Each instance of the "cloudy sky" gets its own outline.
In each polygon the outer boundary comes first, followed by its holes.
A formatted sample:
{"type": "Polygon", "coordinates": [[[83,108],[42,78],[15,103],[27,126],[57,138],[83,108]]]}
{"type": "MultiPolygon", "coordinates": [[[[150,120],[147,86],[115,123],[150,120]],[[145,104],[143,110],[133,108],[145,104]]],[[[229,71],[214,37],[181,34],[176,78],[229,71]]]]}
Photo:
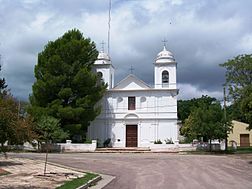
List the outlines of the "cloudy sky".
{"type": "MultiPolygon", "coordinates": [[[[179,98],[184,99],[199,97],[203,94],[222,99],[222,85],[225,80],[224,74],[225,70],[218,65],[239,54],[252,53],[252,0],[149,0],[112,0],[111,23],[111,47],[110,52],[113,63],[116,69],[116,83],[130,73],[130,66],[134,66],[134,74],[149,84],[153,84],[153,64],[157,54],[163,47],[162,39],[167,38],[167,48],[173,53],[178,64],[177,71],[177,77],[180,90],[179,98]]],[[[0,49],[2,69],[0,76],[5,78],[14,96],[24,100],[28,99],[34,79],[34,66],[37,62],[37,55],[50,40],[55,40],[68,30],[75,28],[81,29],[85,37],[90,37],[97,45],[98,50],[101,50],[101,41],[107,41],[108,19],[108,0],[0,0],[0,49]]]]}

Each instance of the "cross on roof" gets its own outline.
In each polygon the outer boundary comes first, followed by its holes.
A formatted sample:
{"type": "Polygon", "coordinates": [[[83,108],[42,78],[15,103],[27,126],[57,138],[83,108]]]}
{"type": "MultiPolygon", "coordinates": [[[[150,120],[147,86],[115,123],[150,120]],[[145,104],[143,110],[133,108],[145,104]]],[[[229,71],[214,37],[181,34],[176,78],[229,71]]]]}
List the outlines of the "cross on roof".
{"type": "Polygon", "coordinates": [[[166,47],[166,43],[169,42],[164,38],[162,41],[164,45],[164,47],[166,47]]]}
{"type": "Polygon", "coordinates": [[[103,41],[99,44],[101,44],[101,49],[103,53],[104,51],[104,45],[107,44],[103,41]]]}
{"type": "Polygon", "coordinates": [[[132,75],[133,73],[134,69],[132,65],[131,66],[130,71],[132,75]]]}

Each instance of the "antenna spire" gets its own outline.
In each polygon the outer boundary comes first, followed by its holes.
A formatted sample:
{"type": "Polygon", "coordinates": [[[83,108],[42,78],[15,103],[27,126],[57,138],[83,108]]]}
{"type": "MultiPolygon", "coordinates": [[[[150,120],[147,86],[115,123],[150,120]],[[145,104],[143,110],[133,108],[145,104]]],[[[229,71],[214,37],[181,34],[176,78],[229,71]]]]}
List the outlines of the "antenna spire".
{"type": "Polygon", "coordinates": [[[109,0],[109,7],[108,22],[108,44],[107,42],[108,48],[108,55],[110,55],[110,29],[111,15],[111,0],[109,0]]]}

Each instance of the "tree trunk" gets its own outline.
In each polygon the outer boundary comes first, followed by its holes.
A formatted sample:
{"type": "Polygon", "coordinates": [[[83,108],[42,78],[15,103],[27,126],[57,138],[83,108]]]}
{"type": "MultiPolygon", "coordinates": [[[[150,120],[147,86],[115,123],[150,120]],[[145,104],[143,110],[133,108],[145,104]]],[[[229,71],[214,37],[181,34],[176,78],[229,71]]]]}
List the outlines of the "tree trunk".
{"type": "Polygon", "coordinates": [[[44,176],[46,173],[47,164],[48,154],[48,143],[46,143],[46,156],[44,170],[44,176]]]}
{"type": "Polygon", "coordinates": [[[226,130],[225,143],[225,150],[227,153],[228,149],[228,137],[227,132],[226,130]]]}
{"type": "Polygon", "coordinates": [[[210,152],[212,152],[212,143],[210,138],[210,152]]]}
{"type": "Polygon", "coordinates": [[[9,158],[8,157],[6,151],[6,147],[5,149],[4,143],[1,143],[1,149],[4,155],[5,159],[9,158]]]}

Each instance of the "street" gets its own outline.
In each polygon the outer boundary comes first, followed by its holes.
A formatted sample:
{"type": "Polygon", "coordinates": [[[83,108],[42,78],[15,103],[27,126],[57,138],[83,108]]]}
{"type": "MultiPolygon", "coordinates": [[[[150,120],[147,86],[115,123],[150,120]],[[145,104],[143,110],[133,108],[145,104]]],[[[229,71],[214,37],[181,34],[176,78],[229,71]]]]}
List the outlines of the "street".
{"type": "MultiPolygon", "coordinates": [[[[160,154],[154,153],[76,153],[70,154],[49,154],[48,159],[51,162],[79,169],[116,176],[116,178],[109,184],[104,189],[151,189],[155,188],[162,189],[185,189],[193,189],[197,188],[206,189],[225,188],[232,189],[245,189],[252,188],[252,156],[249,155],[242,157],[235,155],[223,156],[207,155],[185,155],[161,153],[160,154]]],[[[19,154],[11,154],[11,156],[35,159],[43,159],[45,154],[33,153],[21,153],[19,154]]]]}

